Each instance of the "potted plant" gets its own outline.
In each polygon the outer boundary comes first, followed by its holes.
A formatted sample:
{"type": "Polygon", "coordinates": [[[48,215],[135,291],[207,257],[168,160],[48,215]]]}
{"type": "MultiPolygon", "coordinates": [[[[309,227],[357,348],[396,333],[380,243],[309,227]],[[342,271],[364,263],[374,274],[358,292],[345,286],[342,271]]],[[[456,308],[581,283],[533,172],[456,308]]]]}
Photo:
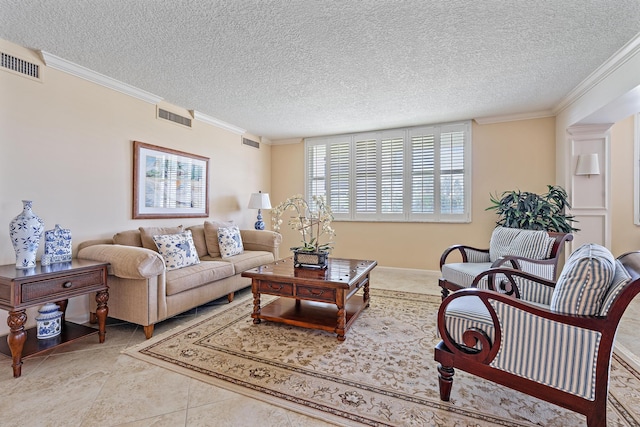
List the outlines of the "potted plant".
{"type": "Polygon", "coordinates": [[[294,253],[294,266],[299,267],[327,268],[328,256],[332,242],[321,242],[321,237],[329,238],[335,236],[335,232],[330,225],[334,218],[330,207],[326,203],[323,196],[313,196],[312,201],[315,209],[310,208],[309,203],[300,195],[294,195],[272,209],[273,231],[279,231],[283,221],[282,216],[286,210],[291,210],[296,213],[289,219],[288,224],[292,229],[302,233],[302,246],[291,248],[294,253]]]}
{"type": "Polygon", "coordinates": [[[580,230],[571,225],[575,221],[574,216],[565,214],[565,208],[571,208],[566,191],[560,186],[547,185],[548,191],[543,194],[539,194],[517,190],[503,192],[500,197],[491,195],[490,200],[492,205],[485,210],[495,210],[500,217],[495,223],[499,226],[535,230],[543,230],[555,232],[569,233],[580,230]]]}

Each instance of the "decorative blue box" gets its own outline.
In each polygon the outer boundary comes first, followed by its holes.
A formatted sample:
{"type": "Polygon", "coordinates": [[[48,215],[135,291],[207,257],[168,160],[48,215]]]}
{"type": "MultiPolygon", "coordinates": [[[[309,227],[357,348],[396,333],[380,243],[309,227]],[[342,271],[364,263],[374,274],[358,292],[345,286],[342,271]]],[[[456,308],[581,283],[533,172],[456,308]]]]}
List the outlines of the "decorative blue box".
{"type": "Polygon", "coordinates": [[[62,229],[57,223],[54,229],[45,231],[45,245],[44,254],[41,260],[41,265],[48,265],[53,263],[68,262],[72,260],[72,238],[70,229],[62,229]]]}

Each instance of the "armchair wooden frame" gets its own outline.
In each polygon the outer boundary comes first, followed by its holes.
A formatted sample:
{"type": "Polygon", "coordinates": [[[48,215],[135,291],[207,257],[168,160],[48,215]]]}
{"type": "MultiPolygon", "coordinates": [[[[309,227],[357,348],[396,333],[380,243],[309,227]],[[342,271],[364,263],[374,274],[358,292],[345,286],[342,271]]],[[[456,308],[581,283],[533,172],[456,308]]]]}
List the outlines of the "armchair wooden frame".
{"type": "Polygon", "coordinates": [[[438,362],[440,397],[444,402],[449,400],[453,382],[454,368],[459,369],[510,388],[585,415],[588,427],[606,426],[606,410],[611,356],[617,327],[622,316],[627,307],[640,290],[640,252],[633,252],[617,257],[632,278],[616,296],[605,316],[584,316],[560,314],[515,298],[517,291],[514,278],[519,277],[539,282],[547,286],[554,286],[554,282],[542,279],[518,270],[499,268],[482,273],[474,283],[481,279],[481,276],[503,274],[516,292],[509,295],[491,289],[494,281],[488,280],[490,290],[469,288],[453,293],[443,301],[438,314],[438,328],[442,341],[436,346],[434,359],[438,362]],[[593,400],[520,376],[505,371],[490,365],[500,350],[507,325],[502,325],[490,301],[499,302],[542,319],[547,319],[559,325],[566,325],[600,333],[601,337],[596,359],[594,396],[593,400]],[[468,329],[463,336],[464,344],[456,343],[447,330],[445,322],[446,307],[454,300],[466,296],[475,296],[481,299],[491,315],[494,329],[494,340],[490,339],[487,334],[477,328],[468,329]]]}
{"type": "MultiPolygon", "coordinates": [[[[506,256],[498,259],[492,263],[491,268],[506,267],[508,266],[515,269],[523,270],[523,264],[549,265],[553,266],[553,277],[555,278],[557,274],[557,269],[562,251],[566,243],[573,240],[573,235],[569,233],[548,232],[549,236],[555,238],[549,258],[541,260],[537,260],[516,256],[506,256]]],[[[465,245],[459,244],[448,247],[441,256],[439,264],[440,270],[447,261],[450,255],[458,253],[463,263],[474,262],[470,259],[474,256],[484,256],[488,259],[490,248],[481,249],[465,245]]],[[[442,299],[446,298],[450,292],[454,292],[465,288],[465,287],[447,280],[443,276],[439,280],[439,285],[441,288],[442,299]]]]}

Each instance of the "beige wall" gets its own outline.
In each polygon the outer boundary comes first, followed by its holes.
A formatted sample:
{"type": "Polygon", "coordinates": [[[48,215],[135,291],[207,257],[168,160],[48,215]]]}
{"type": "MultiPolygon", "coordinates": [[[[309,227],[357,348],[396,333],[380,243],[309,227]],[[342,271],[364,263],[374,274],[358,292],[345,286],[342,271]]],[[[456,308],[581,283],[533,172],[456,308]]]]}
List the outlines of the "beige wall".
{"type": "Polygon", "coordinates": [[[631,116],[614,124],[610,131],[611,137],[611,189],[612,244],[611,250],[614,255],[618,256],[626,252],[640,250],[640,228],[634,224],[633,214],[634,210],[634,191],[637,191],[637,184],[634,185],[634,117],[631,116]]]}
{"type": "MultiPolygon", "coordinates": [[[[472,135],[473,176],[472,181],[472,222],[467,224],[425,223],[335,222],[336,233],[334,256],[377,260],[379,264],[385,266],[437,270],[440,256],[444,249],[453,244],[462,243],[480,247],[486,247],[496,219],[495,213],[484,211],[489,205],[489,194],[514,189],[539,192],[546,191],[546,185],[555,183],[555,118],[545,118],[484,125],[473,124],[472,135]]],[[[302,141],[275,141],[272,150],[272,204],[276,204],[295,193],[304,193],[304,153],[302,141]]],[[[286,255],[286,248],[298,245],[300,236],[284,227],[283,232],[284,238],[282,255],[286,255]]]]}
{"type": "MultiPolygon", "coordinates": [[[[259,190],[269,192],[271,179],[271,147],[263,144],[257,149],[241,145],[241,136],[199,121],[194,121],[192,130],[156,118],[156,106],[104,87],[47,67],[42,62],[42,83],[5,71],[0,72],[0,223],[5,229],[0,234],[0,264],[15,263],[15,254],[9,238],[8,224],[22,209],[21,199],[32,199],[34,212],[45,221],[45,229],[52,229],[56,223],[72,231],[74,250],[78,243],[87,239],[110,237],[117,231],[147,225],[201,224],[204,218],[153,220],[132,220],[132,141],[136,140],[210,157],[210,218],[232,220],[242,227],[252,227],[258,211],[246,209],[250,194],[259,190]]],[[[0,40],[1,51],[31,60],[41,61],[33,52],[0,40]]],[[[89,300],[78,297],[70,302],[69,317],[87,315],[83,305],[89,300]]],[[[6,321],[0,322],[0,333],[6,330],[6,321]]],[[[32,324],[34,310],[30,310],[28,324],[32,324]]],[[[41,243],[38,259],[44,250],[41,243]]],[[[5,312],[0,311],[0,318],[4,320],[5,312]]],[[[179,113],[188,114],[186,110],[177,109],[179,113]]]]}

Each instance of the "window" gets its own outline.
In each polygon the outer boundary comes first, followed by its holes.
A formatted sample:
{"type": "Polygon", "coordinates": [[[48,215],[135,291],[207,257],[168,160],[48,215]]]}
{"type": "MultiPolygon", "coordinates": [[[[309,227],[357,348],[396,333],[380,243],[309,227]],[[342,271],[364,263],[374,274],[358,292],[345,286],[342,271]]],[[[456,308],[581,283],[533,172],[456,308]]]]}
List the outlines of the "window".
{"type": "Polygon", "coordinates": [[[471,126],[470,122],[400,129],[319,138],[310,138],[305,141],[306,171],[306,196],[310,198],[316,195],[324,195],[338,220],[375,221],[437,221],[470,222],[470,156],[471,126]]]}

